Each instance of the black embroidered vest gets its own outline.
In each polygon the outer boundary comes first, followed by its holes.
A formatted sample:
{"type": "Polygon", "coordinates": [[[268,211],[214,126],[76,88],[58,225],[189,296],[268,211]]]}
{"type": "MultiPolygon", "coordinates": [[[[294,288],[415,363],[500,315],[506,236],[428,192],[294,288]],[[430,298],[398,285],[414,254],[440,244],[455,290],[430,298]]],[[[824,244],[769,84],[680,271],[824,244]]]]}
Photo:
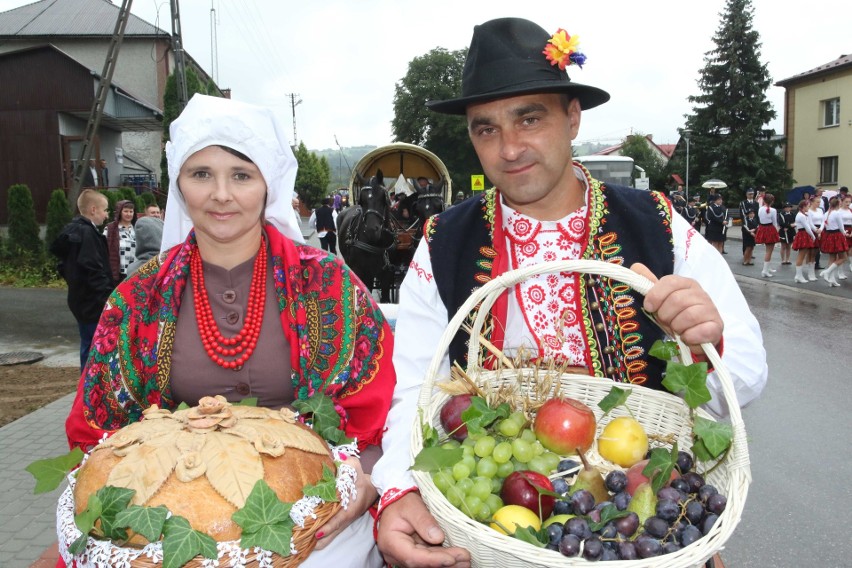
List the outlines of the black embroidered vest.
{"type": "MultiPolygon", "coordinates": [[[[654,341],[665,335],[641,310],[643,297],[625,285],[600,276],[589,276],[580,302],[587,343],[591,349],[592,373],[596,376],[607,376],[619,382],[629,382],[659,389],[665,364],[647,353],[654,341]]],[[[674,259],[670,209],[662,194],[600,183],[590,179],[592,186],[590,194],[589,237],[582,258],[600,260],[627,266],[640,261],[659,277],[673,273],[674,259]]],[[[491,279],[491,270],[497,254],[493,245],[493,230],[497,193],[492,187],[476,199],[469,199],[430,219],[424,230],[429,247],[433,272],[440,296],[451,318],[473,291],[491,279]]],[[[466,367],[468,334],[461,330],[450,344],[450,360],[466,367]]],[[[494,324],[490,317],[486,328],[494,324]]]]}

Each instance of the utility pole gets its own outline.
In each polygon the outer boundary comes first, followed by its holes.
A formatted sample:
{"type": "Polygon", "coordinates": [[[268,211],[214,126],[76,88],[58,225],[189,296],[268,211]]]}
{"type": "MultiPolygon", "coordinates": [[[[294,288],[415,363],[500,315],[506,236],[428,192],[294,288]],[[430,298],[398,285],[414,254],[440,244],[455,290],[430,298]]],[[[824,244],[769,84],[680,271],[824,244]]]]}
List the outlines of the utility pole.
{"type": "Polygon", "coordinates": [[[293,125],[293,144],[294,148],[298,146],[296,127],[296,122],[295,107],[303,102],[301,99],[296,99],[301,95],[292,93],[287,95],[290,98],[292,115],[293,125]]]}
{"type": "Polygon", "coordinates": [[[99,127],[116,64],[130,12],[131,0],[123,0],[115,26],[108,50],[107,56],[87,123],[80,155],[74,170],[74,178],[68,198],[70,207],[73,211],[82,186],[84,168],[89,168],[88,164],[92,154],[93,143],[99,127]]]}
{"type": "Polygon", "coordinates": [[[213,81],[218,84],[218,40],[217,35],[218,19],[218,15],[213,4],[213,0],[211,0],[210,21],[211,31],[211,70],[213,77],[213,81]]]}
{"type": "Polygon", "coordinates": [[[172,30],[172,48],[174,53],[176,82],[177,90],[179,111],[182,111],[188,102],[188,93],[186,79],[185,57],[182,42],[179,8],[179,4],[178,0],[171,0],[172,30]]]}

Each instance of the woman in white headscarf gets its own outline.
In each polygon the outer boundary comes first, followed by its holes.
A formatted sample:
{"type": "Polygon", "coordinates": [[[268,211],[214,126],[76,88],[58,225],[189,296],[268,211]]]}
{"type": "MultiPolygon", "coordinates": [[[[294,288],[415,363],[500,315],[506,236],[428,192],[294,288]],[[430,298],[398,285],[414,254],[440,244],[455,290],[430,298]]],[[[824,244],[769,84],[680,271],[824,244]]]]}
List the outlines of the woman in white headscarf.
{"type": "Polygon", "coordinates": [[[106,305],[66,428],[71,446],[91,447],[104,435],[140,419],[142,411],[153,404],[172,410],[182,402],[195,406],[203,395],[222,395],[232,402],[255,396],[261,406],[282,407],[321,392],[334,400],[346,436],[357,439],[361,457],[348,460],[358,471],[358,497],[317,531],[318,546],[305,565],[373,566],[382,564],[373,540],[371,518],[367,511],[377,497],[368,476],[381,451],[381,437],[395,382],[391,359],[393,335],[371,296],[335,256],[303,244],[300,228],[291,204],[297,166],[285,134],[285,125],[272,110],[225,99],[196,95],[171,127],[167,150],[170,184],[161,254],[118,287],[106,305]]]}

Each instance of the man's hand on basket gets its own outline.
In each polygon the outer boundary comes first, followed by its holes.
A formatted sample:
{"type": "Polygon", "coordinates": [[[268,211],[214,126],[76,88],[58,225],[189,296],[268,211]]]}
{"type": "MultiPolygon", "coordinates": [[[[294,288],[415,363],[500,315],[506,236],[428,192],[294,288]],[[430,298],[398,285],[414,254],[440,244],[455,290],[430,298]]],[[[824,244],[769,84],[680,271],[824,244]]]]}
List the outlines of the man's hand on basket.
{"type": "Polygon", "coordinates": [[[647,267],[640,263],[635,263],[629,269],[649,279],[654,285],[645,297],[644,306],[645,310],[654,314],[657,321],[669,335],[678,335],[693,353],[703,353],[699,345],[706,342],[718,347],[721,340],[724,327],[722,319],[712,300],[696,280],[675,275],[668,275],[659,280],[647,267]]]}
{"type": "Polygon", "coordinates": [[[371,482],[370,476],[362,471],[360,459],[349,457],[345,462],[356,470],[356,482],[357,496],[355,500],[350,502],[348,507],[345,511],[342,507],[316,532],[317,541],[316,550],[324,549],[335,537],[355,520],[365,513],[378,497],[377,491],[371,482]]]}
{"type": "Polygon", "coordinates": [[[388,564],[408,568],[427,568],[448,567],[467,568],[471,567],[469,551],[455,547],[443,548],[444,533],[426,507],[418,493],[411,492],[384,508],[380,519],[378,535],[378,546],[388,564]]]}

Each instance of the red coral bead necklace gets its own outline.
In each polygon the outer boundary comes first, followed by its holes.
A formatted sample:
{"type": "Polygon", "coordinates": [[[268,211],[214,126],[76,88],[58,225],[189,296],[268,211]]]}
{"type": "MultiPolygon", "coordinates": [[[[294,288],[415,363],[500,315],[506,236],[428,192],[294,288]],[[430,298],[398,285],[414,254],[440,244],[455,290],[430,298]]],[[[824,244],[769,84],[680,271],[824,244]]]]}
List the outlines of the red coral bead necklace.
{"type": "Polygon", "coordinates": [[[255,260],[243,328],[236,335],[227,338],[222,335],[216,322],[209,300],[205,284],[201,257],[197,244],[191,254],[190,269],[196,307],[196,317],[201,340],[208,357],[219,366],[226,369],[239,370],[254,352],[262,325],[266,297],[267,253],[263,240],[255,260]]]}

